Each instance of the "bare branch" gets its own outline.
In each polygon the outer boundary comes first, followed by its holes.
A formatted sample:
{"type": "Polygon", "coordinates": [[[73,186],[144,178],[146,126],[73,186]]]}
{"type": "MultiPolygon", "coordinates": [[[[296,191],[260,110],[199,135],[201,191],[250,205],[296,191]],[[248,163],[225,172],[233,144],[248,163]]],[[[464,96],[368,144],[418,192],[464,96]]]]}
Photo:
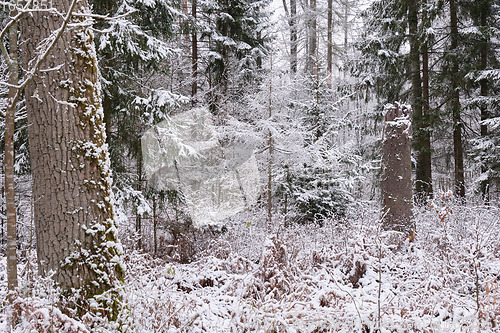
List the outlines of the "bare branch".
{"type": "Polygon", "coordinates": [[[64,32],[71,18],[76,4],[78,0],[73,0],[68,11],[64,20],[61,26],[57,31],[56,35],[52,41],[45,50],[43,54],[39,56],[37,61],[33,67],[30,71],[28,71],[26,79],[17,87],[21,90],[24,89],[28,83],[32,80],[34,76],[37,72],[42,62],[45,60],[49,53],[55,45],[64,32]]]}

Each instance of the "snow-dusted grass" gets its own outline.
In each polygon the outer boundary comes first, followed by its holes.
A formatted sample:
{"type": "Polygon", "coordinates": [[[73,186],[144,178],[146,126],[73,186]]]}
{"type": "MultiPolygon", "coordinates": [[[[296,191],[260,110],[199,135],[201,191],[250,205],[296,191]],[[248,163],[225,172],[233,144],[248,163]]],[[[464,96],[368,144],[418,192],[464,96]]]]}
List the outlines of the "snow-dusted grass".
{"type": "Polygon", "coordinates": [[[0,258],[0,331],[6,331],[13,314],[18,317],[14,332],[53,331],[87,331],[110,332],[119,330],[134,332],[375,332],[379,327],[381,332],[494,332],[499,330],[500,320],[500,209],[492,207],[459,206],[444,198],[435,202],[431,207],[415,209],[418,234],[414,242],[399,242],[397,235],[381,231],[378,222],[379,210],[362,207],[345,220],[328,222],[324,227],[309,225],[286,228],[277,227],[272,236],[265,235],[264,223],[239,223],[217,238],[189,264],[181,264],[134,251],[127,251],[124,260],[128,267],[123,293],[123,308],[118,326],[89,316],[79,322],[66,316],[56,308],[56,293],[49,281],[36,277],[30,280],[26,263],[20,265],[21,288],[14,307],[6,302],[5,258],[0,258]]]}

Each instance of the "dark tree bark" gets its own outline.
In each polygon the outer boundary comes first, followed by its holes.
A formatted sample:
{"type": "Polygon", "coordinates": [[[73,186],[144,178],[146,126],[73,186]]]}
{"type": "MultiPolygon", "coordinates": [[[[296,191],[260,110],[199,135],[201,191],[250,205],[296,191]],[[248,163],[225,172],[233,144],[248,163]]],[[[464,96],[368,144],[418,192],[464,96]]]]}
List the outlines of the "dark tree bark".
{"type": "MultiPolygon", "coordinates": [[[[26,104],[29,125],[28,130],[33,180],[34,221],[36,232],[38,265],[40,274],[44,276],[53,271],[53,277],[68,295],[73,294],[72,289],[79,289],[81,297],[73,303],[65,306],[73,306],[80,315],[90,310],[88,299],[113,289],[123,276],[123,269],[120,263],[121,248],[117,242],[115,233],[116,229],[111,188],[111,177],[102,108],[96,53],[89,19],[82,16],[72,16],[68,14],[67,19],[55,14],[43,12],[33,12],[22,21],[21,33],[25,69],[31,67],[39,55],[37,47],[57,30],[62,31],[48,55],[42,63],[40,69],[58,69],[56,70],[40,70],[26,86],[26,104]]],[[[114,320],[118,313],[117,294],[112,291],[100,301],[101,307],[92,309],[114,320]]],[[[62,0],[54,0],[53,5],[61,13],[89,13],[89,6],[85,0],[71,2],[62,0]]]]}
{"type": "Polygon", "coordinates": [[[410,121],[411,117],[410,112],[406,107],[398,105],[392,106],[386,108],[382,151],[383,172],[381,185],[383,205],[383,220],[382,222],[384,229],[403,232],[412,237],[413,237],[415,229],[412,216],[411,147],[411,125],[410,121]]]}
{"type": "Polygon", "coordinates": [[[290,0],[290,58],[291,56],[290,64],[292,74],[297,72],[297,61],[298,47],[297,42],[298,44],[297,27],[297,0],[290,0]]]}
{"type": "MultiPolygon", "coordinates": [[[[14,145],[15,117],[18,95],[17,89],[9,86],[7,105],[5,113],[5,153],[4,157],[5,179],[5,194],[6,206],[7,228],[7,246],[6,250],[7,260],[7,275],[8,289],[13,290],[18,287],[17,268],[17,255],[16,251],[17,243],[17,238],[15,192],[14,169],[15,158],[14,145]]],[[[10,62],[8,63],[9,69],[9,84],[14,85],[18,84],[18,32],[18,26],[16,22],[9,28],[9,54],[10,62]]],[[[16,12],[11,12],[11,16],[15,16],[16,12]]]]}
{"type": "MultiPolygon", "coordinates": [[[[421,155],[418,162],[421,164],[420,181],[421,188],[417,188],[417,193],[426,194],[420,197],[424,199],[433,197],[432,172],[432,164],[431,166],[432,156],[431,140],[432,118],[430,112],[429,74],[429,61],[428,38],[422,44],[422,92],[423,96],[422,107],[422,143],[421,155]]],[[[428,14],[426,8],[423,9],[423,25],[425,29],[430,26],[428,14]]],[[[424,7],[426,7],[426,0],[423,1],[424,7]]],[[[417,175],[417,181],[419,178],[417,175]]]]}
{"type": "MultiPolygon", "coordinates": [[[[488,126],[484,123],[490,116],[487,104],[481,102],[480,109],[480,119],[481,117],[480,133],[481,137],[485,139],[488,137],[488,126]]],[[[487,69],[488,61],[488,51],[489,39],[486,35],[480,46],[480,65],[479,70],[483,71],[487,69]]],[[[480,189],[483,199],[488,204],[490,200],[489,193],[489,179],[484,179],[480,184],[480,189]]],[[[489,6],[487,3],[484,3],[481,8],[480,21],[481,26],[484,30],[488,25],[487,21],[489,6]]],[[[489,93],[488,79],[485,78],[480,81],[480,96],[487,97],[489,93]]],[[[486,173],[488,169],[486,165],[481,167],[481,173],[486,173]]]]}
{"type": "Polygon", "coordinates": [[[192,87],[191,91],[192,103],[195,104],[195,96],[197,95],[198,87],[198,82],[197,78],[198,72],[198,47],[197,30],[196,26],[197,6],[197,0],[192,0],[192,18],[193,18],[192,37],[192,87]]]}
{"type": "MultiPolygon", "coordinates": [[[[424,109],[425,100],[424,102],[422,87],[422,80],[420,74],[420,45],[418,33],[418,13],[419,5],[418,1],[409,1],[408,6],[409,39],[410,43],[410,62],[412,93],[412,100],[414,132],[414,137],[413,146],[417,154],[416,175],[416,191],[420,199],[425,201],[432,193],[431,165],[430,152],[430,142],[429,129],[425,121],[424,109]]],[[[427,76],[428,70],[425,74],[427,76]]]]}
{"type": "Polygon", "coordinates": [[[454,164],[454,179],[455,195],[461,198],[465,198],[464,169],[462,135],[461,108],[459,96],[459,88],[460,78],[458,75],[459,69],[457,51],[458,41],[457,5],[455,0],[450,0],[450,27],[451,31],[450,38],[451,78],[451,106],[453,125],[454,164]]]}

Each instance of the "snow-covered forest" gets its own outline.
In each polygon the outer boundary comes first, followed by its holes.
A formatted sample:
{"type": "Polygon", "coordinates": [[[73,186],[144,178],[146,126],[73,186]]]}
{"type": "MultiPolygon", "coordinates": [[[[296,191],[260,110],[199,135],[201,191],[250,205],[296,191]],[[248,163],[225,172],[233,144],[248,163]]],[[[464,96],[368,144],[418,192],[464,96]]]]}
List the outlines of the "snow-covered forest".
{"type": "Polygon", "coordinates": [[[0,2],[0,120],[2,148],[0,227],[0,332],[498,332],[500,323],[500,8],[498,0],[16,0],[0,2]]]}

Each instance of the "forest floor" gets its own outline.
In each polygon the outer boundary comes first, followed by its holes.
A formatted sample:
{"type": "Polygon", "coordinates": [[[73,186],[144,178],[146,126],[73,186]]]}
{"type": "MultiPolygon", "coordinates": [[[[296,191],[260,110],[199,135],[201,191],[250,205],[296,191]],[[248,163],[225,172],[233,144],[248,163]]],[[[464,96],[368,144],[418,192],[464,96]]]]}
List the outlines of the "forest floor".
{"type": "Polygon", "coordinates": [[[124,306],[117,324],[89,315],[79,321],[69,318],[56,308],[57,292],[48,280],[37,276],[34,254],[19,264],[20,293],[13,307],[6,302],[6,257],[0,256],[0,332],[6,332],[13,315],[18,316],[13,332],[109,332],[118,331],[143,332],[499,332],[500,321],[500,208],[457,204],[444,200],[435,201],[432,206],[414,210],[418,233],[413,242],[400,242],[394,234],[381,231],[377,207],[361,206],[344,219],[326,222],[324,226],[306,225],[276,228],[271,236],[267,236],[263,225],[251,213],[225,232],[213,238],[196,255],[191,263],[184,263],[125,248],[124,262],[127,267],[126,280],[122,290],[124,306]]]}

